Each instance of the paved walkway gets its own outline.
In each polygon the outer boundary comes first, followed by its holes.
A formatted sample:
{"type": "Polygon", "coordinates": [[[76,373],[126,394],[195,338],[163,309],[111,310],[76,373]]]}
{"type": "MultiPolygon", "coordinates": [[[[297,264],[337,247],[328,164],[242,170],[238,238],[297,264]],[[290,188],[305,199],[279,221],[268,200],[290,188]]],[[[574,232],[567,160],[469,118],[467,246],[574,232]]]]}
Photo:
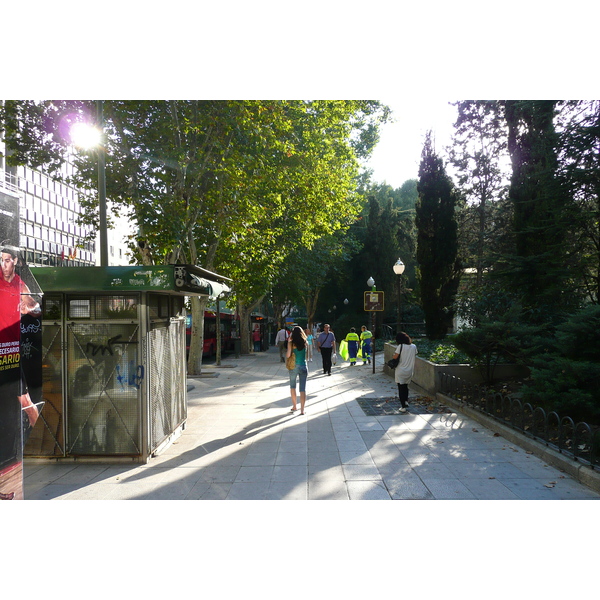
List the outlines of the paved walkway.
{"type": "Polygon", "coordinates": [[[397,387],[378,365],[374,375],[371,366],[351,366],[346,362],[333,368],[332,376],[325,376],[320,369],[320,356],[309,364],[308,397],[305,415],[291,414],[287,372],[274,347],[266,353],[225,359],[221,368],[205,367],[218,376],[190,380],[188,424],[178,440],[146,465],[127,465],[25,462],[25,498],[29,500],[58,499],[296,499],[300,500],[481,499],[533,499],[537,500],[600,499],[598,494],[465,416],[431,405],[411,391],[409,414],[380,414],[392,406],[378,399],[394,396],[397,387]],[[367,415],[361,404],[367,399],[374,400],[367,415]]]}

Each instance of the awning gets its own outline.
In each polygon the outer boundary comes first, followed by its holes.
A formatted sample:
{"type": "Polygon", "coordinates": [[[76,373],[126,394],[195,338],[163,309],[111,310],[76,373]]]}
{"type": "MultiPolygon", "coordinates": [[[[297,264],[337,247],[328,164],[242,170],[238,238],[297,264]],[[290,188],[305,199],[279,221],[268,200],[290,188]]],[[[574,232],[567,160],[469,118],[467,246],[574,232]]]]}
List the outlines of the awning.
{"type": "Polygon", "coordinates": [[[45,292],[88,293],[109,292],[113,294],[134,291],[146,291],[172,293],[188,296],[193,295],[215,297],[230,290],[226,284],[212,280],[212,276],[224,280],[230,279],[192,265],[153,265],[147,266],[70,267],[30,267],[31,272],[45,292]]]}
{"type": "Polygon", "coordinates": [[[215,299],[227,293],[231,292],[231,288],[223,283],[212,281],[194,276],[191,277],[195,280],[198,286],[205,287],[209,290],[209,299],[215,299]]]}

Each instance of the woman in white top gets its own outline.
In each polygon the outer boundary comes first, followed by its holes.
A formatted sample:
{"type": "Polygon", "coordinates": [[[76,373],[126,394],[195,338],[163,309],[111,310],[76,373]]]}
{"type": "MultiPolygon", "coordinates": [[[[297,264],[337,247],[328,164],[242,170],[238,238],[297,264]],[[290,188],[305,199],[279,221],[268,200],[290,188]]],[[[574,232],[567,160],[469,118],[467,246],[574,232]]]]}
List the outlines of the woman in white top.
{"type": "Polygon", "coordinates": [[[411,338],[405,332],[399,332],[396,336],[397,347],[393,359],[399,358],[399,362],[395,370],[395,380],[398,385],[399,397],[401,403],[401,407],[400,411],[404,413],[407,412],[408,397],[408,384],[411,382],[414,370],[415,358],[418,352],[417,348],[412,342],[411,338]]]}

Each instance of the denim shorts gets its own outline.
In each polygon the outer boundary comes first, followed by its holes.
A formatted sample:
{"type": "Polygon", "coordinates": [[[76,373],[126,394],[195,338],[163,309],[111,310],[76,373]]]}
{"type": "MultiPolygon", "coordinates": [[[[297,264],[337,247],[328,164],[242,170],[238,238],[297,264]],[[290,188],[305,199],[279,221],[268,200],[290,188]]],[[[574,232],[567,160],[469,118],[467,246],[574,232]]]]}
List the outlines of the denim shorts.
{"type": "Polygon", "coordinates": [[[299,392],[306,392],[306,382],[308,373],[307,366],[303,365],[296,365],[296,367],[288,372],[289,374],[290,387],[295,389],[296,385],[296,380],[299,376],[299,392]]]}

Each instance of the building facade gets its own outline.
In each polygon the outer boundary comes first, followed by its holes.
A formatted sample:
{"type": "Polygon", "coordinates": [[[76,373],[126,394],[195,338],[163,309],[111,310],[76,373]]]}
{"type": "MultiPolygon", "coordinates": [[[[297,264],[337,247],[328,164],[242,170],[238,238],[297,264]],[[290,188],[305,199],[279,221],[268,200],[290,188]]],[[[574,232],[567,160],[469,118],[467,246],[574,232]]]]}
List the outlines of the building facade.
{"type": "MultiPolygon", "coordinates": [[[[82,191],[56,180],[42,171],[22,166],[16,167],[6,167],[4,156],[0,156],[0,187],[10,192],[18,194],[20,199],[20,239],[10,241],[21,248],[22,254],[28,264],[34,266],[93,266],[101,264],[97,235],[92,241],[88,241],[92,228],[77,224],[78,217],[82,212],[80,201],[82,191]]],[[[125,232],[122,226],[117,229],[108,231],[108,253],[109,265],[125,265],[129,264],[126,252],[125,232]]],[[[66,163],[64,175],[69,175],[72,167],[66,163]]],[[[0,141],[0,153],[4,152],[0,141]]]]}

